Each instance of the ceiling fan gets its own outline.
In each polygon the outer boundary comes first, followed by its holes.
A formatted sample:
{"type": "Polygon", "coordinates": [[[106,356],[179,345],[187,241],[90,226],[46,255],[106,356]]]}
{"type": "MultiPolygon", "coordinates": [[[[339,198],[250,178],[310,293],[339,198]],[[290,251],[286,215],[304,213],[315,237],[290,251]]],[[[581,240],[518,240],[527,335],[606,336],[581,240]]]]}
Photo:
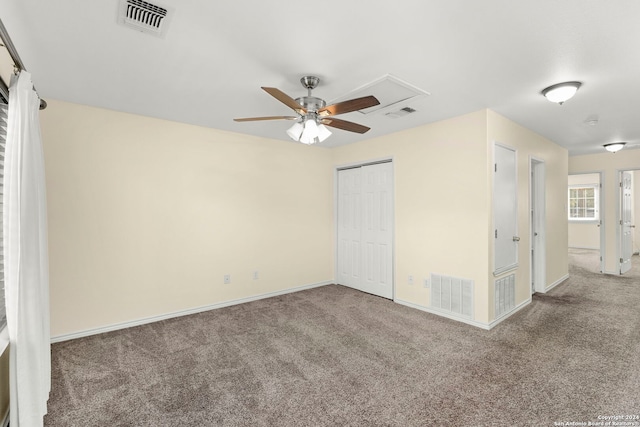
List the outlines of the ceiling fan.
{"type": "Polygon", "coordinates": [[[307,144],[312,144],[324,141],[331,133],[324,125],[344,130],[363,134],[368,131],[369,127],[348,121],[334,118],[334,116],[368,108],[379,104],[378,100],[373,96],[362,97],[340,102],[327,106],[323,99],[312,96],[311,91],[318,86],[320,79],[314,76],[304,76],[299,80],[308,91],[308,95],[294,99],[278,89],[270,87],[261,87],[269,94],[295,111],[296,116],[276,116],[241,118],[233,119],[238,122],[273,120],[293,120],[297,122],[286,132],[292,139],[307,144]]]}

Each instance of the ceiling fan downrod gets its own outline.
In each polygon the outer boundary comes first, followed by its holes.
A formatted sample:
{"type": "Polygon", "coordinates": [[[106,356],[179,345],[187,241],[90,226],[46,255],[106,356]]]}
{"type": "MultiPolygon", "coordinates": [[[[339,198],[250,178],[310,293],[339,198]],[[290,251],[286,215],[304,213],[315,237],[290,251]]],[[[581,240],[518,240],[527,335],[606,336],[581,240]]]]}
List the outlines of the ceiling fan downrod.
{"type": "Polygon", "coordinates": [[[308,90],[308,95],[310,98],[311,94],[311,91],[317,87],[320,81],[319,77],[313,76],[305,76],[300,79],[301,84],[308,90]]]}
{"type": "MultiPolygon", "coordinates": [[[[303,97],[296,98],[295,101],[297,102],[310,113],[314,113],[326,106],[326,102],[322,99],[317,97],[312,96],[311,91],[317,87],[320,81],[319,77],[313,76],[305,76],[300,79],[301,84],[308,90],[308,95],[303,97]]],[[[305,116],[309,117],[309,113],[305,116]]]]}

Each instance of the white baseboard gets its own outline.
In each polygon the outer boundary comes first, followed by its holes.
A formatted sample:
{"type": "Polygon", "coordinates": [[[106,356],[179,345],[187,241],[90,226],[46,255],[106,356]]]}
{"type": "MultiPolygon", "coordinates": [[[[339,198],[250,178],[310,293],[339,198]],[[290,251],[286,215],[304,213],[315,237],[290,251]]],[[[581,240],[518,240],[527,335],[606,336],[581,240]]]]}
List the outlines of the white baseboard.
{"type": "Polygon", "coordinates": [[[435,310],[429,307],[398,299],[394,300],[397,303],[413,308],[460,322],[486,330],[490,330],[532,302],[531,297],[521,303],[513,309],[492,322],[488,323],[478,321],[455,316],[449,314],[441,311],[435,310]]]}
{"type": "Polygon", "coordinates": [[[599,247],[595,247],[579,246],[570,246],[567,248],[572,249],[576,249],[593,250],[600,250],[600,248],[599,247]]]}
{"type": "Polygon", "coordinates": [[[566,274],[551,284],[547,287],[545,289],[543,293],[545,293],[549,291],[558,285],[569,279],[569,274],[566,274]]]}
{"type": "Polygon", "coordinates": [[[530,298],[524,301],[515,307],[510,311],[506,313],[505,313],[493,321],[488,324],[488,329],[491,329],[511,316],[520,310],[528,305],[532,302],[532,298],[530,296],[530,298]]]}
{"type": "Polygon", "coordinates": [[[56,336],[51,338],[52,343],[60,342],[89,336],[113,331],[142,325],[168,319],[207,311],[211,310],[264,299],[332,284],[335,281],[323,281],[325,282],[314,283],[278,291],[271,292],[223,302],[179,311],[125,322],[105,326],[56,336]]]}
{"type": "Polygon", "coordinates": [[[404,300],[398,299],[394,299],[394,302],[403,305],[433,314],[453,320],[454,320],[487,330],[491,328],[486,323],[460,317],[441,311],[425,306],[409,302],[404,300]]]}

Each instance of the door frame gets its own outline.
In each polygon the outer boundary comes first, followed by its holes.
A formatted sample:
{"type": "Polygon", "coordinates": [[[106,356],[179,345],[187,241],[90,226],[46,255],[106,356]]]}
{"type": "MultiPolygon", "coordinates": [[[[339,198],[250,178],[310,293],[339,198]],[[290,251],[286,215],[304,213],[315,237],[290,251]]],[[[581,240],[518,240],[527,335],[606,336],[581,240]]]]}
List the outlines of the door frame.
{"type": "Polygon", "coordinates": [[[546,235],[546,165],[544,160],[529,155],[529,222],[530,250],[535,254],[533,258],[535,262],[530,262],[530,278],[529,282],[532,287],[532,293],[537,292],[546,293],[546,256],[547,252],[546,235]],[[534,239],[534,228],[538,233],[538,239],[534,239]]]}
{"type": "Polygon", "coordinates": [[[338,253],[339,245],[338,234],[339,228],[338,224],[339,206],[339,188],[338,175],[341,170],[351,169],[383,163],[391,163],[392,167],[393,192],[392,197],[391,224],[392,243],[391,241],[392,259],[391,266],[392,270],[391,275],[392,301],[396,301],[396,272],[395,229],[395,209],[396,205],[395,200],[396,189],[395,168],[394,159],[392,155],[391,157],[386,157],[371,159],[367,161],[359,162],[353,162],[334,166],[334,190],[333,194],[334,204],[333,202],[334,220],[333,245],[334,251],[334,277],[333,281],[337,284],[338,270],[338,253]]]}

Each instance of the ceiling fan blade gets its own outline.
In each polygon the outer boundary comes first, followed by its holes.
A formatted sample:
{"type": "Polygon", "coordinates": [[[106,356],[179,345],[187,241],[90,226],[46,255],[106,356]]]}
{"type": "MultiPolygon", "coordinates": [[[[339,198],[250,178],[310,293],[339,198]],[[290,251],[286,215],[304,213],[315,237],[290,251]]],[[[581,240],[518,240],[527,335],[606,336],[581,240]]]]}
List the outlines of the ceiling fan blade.
{"type": "Polygon", "coordinates": [[[318,116],[332,116],[360,110],[381,104],[375,96],[367,96],[365,97],[357,98],[341,102],[327,106],[318,110],[318,116]]]}
{"type": "Polygon", "coordinates": [[[300,118],[297,116],[267,116],[265,117],[261,117],[239,118],[235,118],[234,121],[239,122],[255,121],[276,120],[294,120],[300,118]]]}
{"type": "Polygon", "coordinates": [[[263,91],[264,90],[278,100],[291,108],[300,114],[306,114],[307,110],[301,105],[292,98],[283,92],[276,88],[266,87],[262,87],[263,91]]]}
{"type": "Polygon", "coordinates": [[[322,123],[328,126],[344,130],[363,134],[370,130],[369,127],[352,122],[347,121],[338,119],[332,118],[325,118],[321,120],[322,123]]]}

